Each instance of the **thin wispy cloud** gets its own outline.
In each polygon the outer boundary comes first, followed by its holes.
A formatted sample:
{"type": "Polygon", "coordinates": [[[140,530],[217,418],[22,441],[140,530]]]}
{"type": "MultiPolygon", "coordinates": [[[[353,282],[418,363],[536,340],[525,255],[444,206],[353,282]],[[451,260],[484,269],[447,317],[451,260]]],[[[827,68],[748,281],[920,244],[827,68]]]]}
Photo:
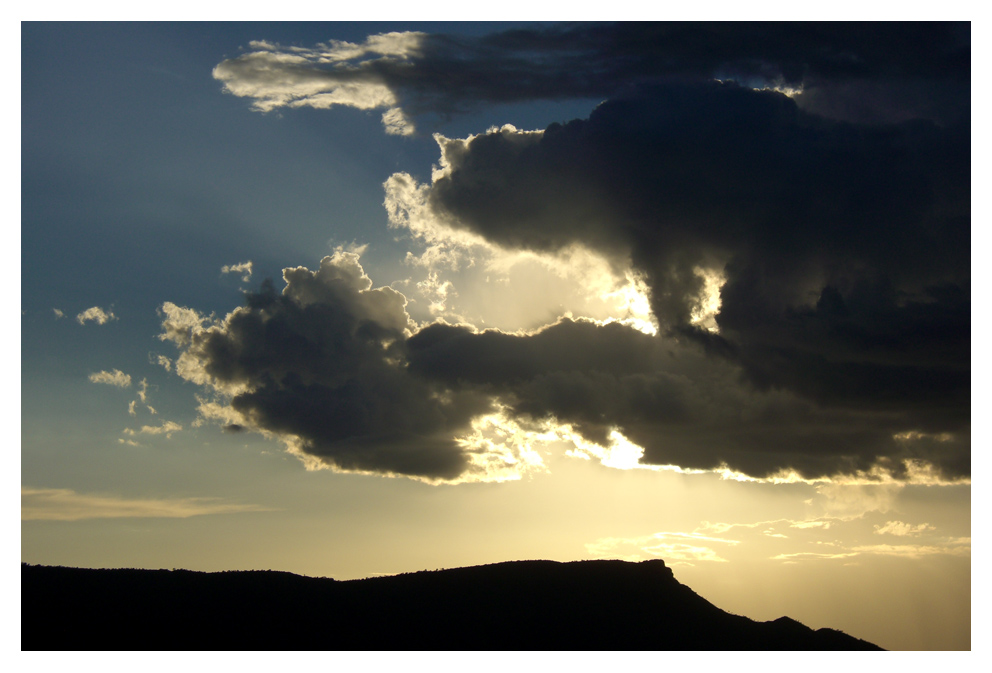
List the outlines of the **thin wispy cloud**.
{"type": "Polygon", "coordinates": [[[216,514],[228,514],[249,512],[270,511],[270,508],[248,504],[227,503],[218,498],[130,498],[108,494],[80,493],[70,489],[50,489],[21,486],[21,520],[76,521],[90,519],[119,518],[183,518],[216,514]]]}
{"type": "Polygon", "coordinates": [[[221,268],[221,272],[225,274],[234,273],[244,274],[241,277],[242,282],[249,282],[252,274],[253,264],[251,260],[242,263],[231,265],[225,265],[221,268]]]}
{"type": "Polygon", "coordinates": [[[910,524],[900,521],[889,521],[881,526],[875,525],[875,534],[882,535],[890,535],[902,537],[909,536],[919,536],[926,532],[935,530],[935,528],[927,523],[922,523],[915,525],[910,524]]]}
{"type": "Polygon", "coordinates": [[[128,435],[133,436],[137,434],[159,435],[164,434],[167,438],[171,438],[172,434],[183,429],[182,425],[173,421],[166,421],[158,426],[150,426],[146,425],[137,430],[126,428],[123,432],[128,435]]]}

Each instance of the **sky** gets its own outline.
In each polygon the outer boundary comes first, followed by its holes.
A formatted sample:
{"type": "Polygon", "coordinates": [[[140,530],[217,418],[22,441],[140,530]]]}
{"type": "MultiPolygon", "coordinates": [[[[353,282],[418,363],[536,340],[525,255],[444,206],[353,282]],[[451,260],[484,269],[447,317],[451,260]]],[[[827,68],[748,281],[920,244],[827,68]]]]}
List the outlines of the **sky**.
{"type": "Polygon", "coordinates": [[[21,561],[82,567],[269,569],[344,579],[516,560],[663,559],[682,582],[722,609],[763,621],[787,615],[814,628],[836,628],[889,649],[971,649],[971,24],[389,23],[23,23],[21,29],[21,561]]]}

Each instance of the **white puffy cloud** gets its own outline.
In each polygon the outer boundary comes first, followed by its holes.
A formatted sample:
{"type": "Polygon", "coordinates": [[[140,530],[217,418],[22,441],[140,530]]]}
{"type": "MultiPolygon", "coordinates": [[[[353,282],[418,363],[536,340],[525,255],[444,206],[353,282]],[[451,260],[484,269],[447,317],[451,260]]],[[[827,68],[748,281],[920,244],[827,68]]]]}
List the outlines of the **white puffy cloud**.
{"type": "Polygon", "coordinates": [[[100,307],[94,306],[80,313],[76,317],[77,321],[82,325],[89,321],[93,321],[100,325],[117,319],[112,311],[106,311],[100,307]]]}
{"type": "Polygon", "coordinates": [[[124,373],[119,370],[115,369],[109,372],[107,370],[89,374],[89,381],[96,383],[102,383],[122,388],[128,388],[131,384],[131,379],[130,375],[124,373]]]}

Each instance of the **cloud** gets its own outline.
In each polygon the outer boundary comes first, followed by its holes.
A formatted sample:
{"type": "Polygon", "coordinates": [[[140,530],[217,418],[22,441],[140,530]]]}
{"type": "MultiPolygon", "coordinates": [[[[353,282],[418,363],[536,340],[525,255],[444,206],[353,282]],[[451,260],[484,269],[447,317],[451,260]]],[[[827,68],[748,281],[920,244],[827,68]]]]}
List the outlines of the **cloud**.
{"type": "Polygon", "coordinates": [[[458,229],[502,247],[552,255],[579,244],[639,273],[648,287],[653,314],[664,331],[736,366],[756,391],[787,390],[825,410],[875,412],[880,424],[861,432],[918,432],[917,436],[951,436],[943,446],[918,440],[905,450],[930,460],[936,455],[954,475],[970,471],[970,133],[965,127],[941,128],[929,124],[876,126],[827,123],[804,114],[787,96],[713,83],[645,88],[600,105],[589,118],[524,135],[505,128],[466,140],[438,139],[442,159],[429,187],[417,185],[408,175],[396,178],[417,205],[404,211],[412,232],[458,229]]]}
{"type": "Polygon", "coordinates": [[[149,361],[153,363],[163,367],[167,372],[170,372],[172,367],[172,363],[170,359],[163,355],[157,355],[149,354],[149,361]]]}
{"type": "Polygon", "coordinates": [[[111,311],[106,311],[99,307],[94,306],[78,314],[76,318],[79,324],[83,325],[88,321],[94,321],[101,326],[106,323],[117,319],[111,311]]]}
{"type": "Polygon", "coordinates": [[[717,562],[724,563],[728,560],[720,556],[709,544],[736,546],[740,541],[705,536],[695,533],[682,533],[660,532],[649,535],[632,538],[603,538],[585,545],[588,553],[596,557],[620,558],[631,561],[637,561],[652,557],[662,557],[668,563],[674,565],[694,565],[699,562],[717,562]]]}
{"type": "Polygon", "coordinates": [[[341,105],[363,109],[388,108],[382,119],[388,133],[410,135],[414,129],[400,108],[396,108],[397,96],[383,80],[382,71],[403,67],[418,50],[423,34],[407,32],[371,36],[361,45],[336,40],[313,48],[287,47],[256,40],[250,44],[252,51],[236,58],[227,60],[215,67],[212,75],[224,84],[224,90],[234,95],[254,99],[253,107],[263,112],[286,106],[324,108],[341,105]]]}
{"type": "Polygon", "coordinates": [[[172,434],[182,430],[182,425],[172,421],[166,421],[158,426],[142,426],[140,430],[135,430],[128,428],[124,430],[124,433],[133,436],[138,433],[156,435],[165,434],[167,438],[171,438],[172,434]]]}
{"type": "Polygon", "coordinates": [[[889,521],[881,526],[876,525],[874,530],[875,534],[885,535],[886,534],[897,536],[917,536],[929,531],[937,530],[928,523],[922,523],[915,526],[901,521],[889,521]]]}
{"type": "MultiPolygon", "coordinates": [[[[531,440],[509,440],[528,429],[573,444],[575,451],[617,468],[669,466],[679,470],[710,470],[776,481],[820,480],[825,487],[851,483],[888,484],[915,476],[921,452],[894,438],[907,421],[891,414],[874,416],[862,410],[826,409],[790,391],[753,389],[733,362],[710,356],[690,342],[645,333],[623,324],[564,319],[535,331],[514,334],[435,322],[417,330],[405,310],[405,297],[391,288],[373,288],[355,253],[338,251],[313,272],[301,267],[284,270],[285,289],[278,295],[270,284],[246,296],[246,305],[213,322],[191,310],[165,304],[162,337],[181,348],[176,370],[185,379],[202,385],[220,397],[200,400],[201,418],[276,436],[309,467],[413,476],[430,480],[502,479],[521,469],[540,469],[540,460],[527,453],[531,440]],[[496,414],[504,441],[484,438],[476,427],[496,414]]],[[[933,454],[931,470],[942,470],[941,454],[933,454]]]]}
{"type": "Polygon", "coordinates": [[[804,552],[781,554],[771,557],[774,560],[792,561],[813,560],[825,560],[847,558],[864,555],[887,556],[914,558],[936,555],[965,556],[971,557],[970,541],[964,544],[936,545],[865,545],[853,547],[848,551],[841,551],[829,553],[811,552],[804,552]]]}
{"type": "Polygon", "coordinates": [[[64,317],[64,312],[57,308],[53,308],[54,316],[55,314],[56,319],[60,319],[64,317]]]}
{"type": "Polygon", "coordinates": [[[464,139],[436,136],[441,156],[428,184],[398,172],[384,183],[390,227],[407,229],[426,250],[408,260],[425,269],[426,324],[415,324],[399,291],[373,287],[354,254],[341,250],[321,261],[320,270],[286,269],[282,294],[269,284],[221,321],[166,302],[162,337],[179,347],[176,372],[216,394],[202,417],[277,436],[310,466],[451,480],[479,468],[478,455],[496,456],[494,443],[461,443],[485,417],[499,416],[504,427],[541,428],[572,440],[576,454],[615,464],[718,471],[729,479],[820,483],[836,510],[882,506],[894,483],[958,483],[970,476],[970,36],[967,24],[886,24],[870,35],[857,28],[816,24],[686,25],[597,24],[502,32],[475,38],[400,32],[307,48],[254,42],[250,52],[219,64],[213,74],[231,94],[252,98],[257,109],[340,105],[383,110],[386,126],[412,133],[412,118],[428,109],[445,115],[482,103],[607,96],[588,118],[529,132],[506,126],[464,139]],[[476,265],[509,269],[525,257],[579,276],[571,262],[596,257],[604,294],[627,292],[646,306],[624,322],[553,316],[514,333],[459,323],[467,313],[451,305],[467,292],[439,273],[476,265]]]}
{"type": "Polygon", "coordinates": [[[131,383],[131,379],[130,375],[124,373],[119,370],[115,369],[112,372],[104,371],[89,374],[89,381],[96,383],[102,383],[122,388],[130,387],[131,383]]]}
{"type": "Polygon", "coordinates": [[[253,99],[253,107],[264,112],[283,107],[327,108],[339,104],[362,109],[387,109],[382,118],[388,133],[410,134],[414,128],[404,112],[450,114],[485,103],[510,103],[551,99],[612,97],[630,85],[648,82],[720,79],[737,81],[754,88],[790,91],[811,110],[852,121],[898,121],[923,115],[940,119],[955,118],[968,103],[970,88],[970,29],[968,24],[878,24],[866,29],[815,23],[740,24],[732,27],[716,24],[586,24],[510,30],[477,37],[398,32],[370,36],[362,43],[332,41],[309,48],[254,41],[246,53],[218,64],[212,74],[230,94],[253,99]]]}
{"type": "Polygon", "coordinates": [[[267,507],[222,502],[216,498],[137,499],[105,494],[90,494],[78,493],[70,489],[41,489],[21,486],[21,521],[42,520],[72,521],[101,518],[187,518],[193,516],[259,511],[270,511],[267,507]]]}
{"type": "Polygon", "coordinates": [[[243,274],[241,278],[242,282],[249,282],[252,274],[253,262],[250,260],[245,262],[233,265],[225,265],[221,268],[221,272],[225,274],[230,273],[241,273],[243,274]]]}
{"type": "Polygon", "coordinates": [[[967,538],[934,535],[935,528],[926,524],[915,526],[890,521],[883,525],[875,522],[885,521],[883,512],[875,511],[842,516],[824,516],[799,519],[785,518],[751,522],[703,522],[691,532],[661,532],[643,536],[602,538],[586,545],[587,552],[593,556],[642,560],[654,553],[687,565],[705,561],[716,562],[771,559],[791,563],[850,559],[863,556],[895,556],[915,558],[930,555],[970,556],[971,539],[967,538]],[[871,538],[885,529],[900,530],[902,526],[914,531],[913,535],[919,538],[915,544],[875,544],[871,538]]]}
{"type": "Polygon", "coordinates": [[[148,385],[146,379],[142,379],[139,384],[138,395],[140,399],[143,404],[147,402],[147,391],[148,385]]]}
{"type": "MultiPolygon", "coordinates": [[[[148,387],[147,379],[143,378],[139,383],[137,394],[141,402],[151,414],[155,415],[157,411],[147,403],[147,393],[148,387]]],[[[128,411],[130,416],[136,416],[136,399],[129,404],[128,411]]]]}
{"type": "Polygon", "coordinates": [[[180,376],[229,396],[231,410],[224,422],[277,435],[311,467],[333,467],[343,470],[407,475],[431,479],[455,479],[470,467],[469,457],[454,437],[469,430],[471,419],[493,410],[489,396],[473,391],[457,393],[410,375],[405,366],[402,346],[414,325],[405,311],[405,297],[389,287],[373,288],[355,254],[341,250],[323,259],[317,272],[301,267],[284,270],[285,289],[278,295],[270,284],[247,296],[247,305],[230,313],[223,321],[202,328],[200,318],[173,306],[164,308],[163,336],[183,348],[176,368],[180,376]]]}

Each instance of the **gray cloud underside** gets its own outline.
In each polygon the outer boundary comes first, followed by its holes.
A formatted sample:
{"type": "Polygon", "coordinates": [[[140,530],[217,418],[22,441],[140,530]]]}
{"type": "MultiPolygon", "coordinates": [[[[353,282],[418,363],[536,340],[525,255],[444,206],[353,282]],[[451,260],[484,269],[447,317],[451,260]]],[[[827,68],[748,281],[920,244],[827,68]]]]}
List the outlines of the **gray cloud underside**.
{"type": "Polygon", "coordinates": [[[810,478],[867,470],[879,461],[899,473],[905,458],[930,461],[951,476],[970,473],[970,443],[967,436],[922,437],[910,442],[893,436],[910,427],[920,427],[915,411],[821,405],[788,391],[760,392],[741,378],[739,368],[724,360],[706,357],[698,348],[661,337],[650,336],[616,323],[605,325],[565,320],[530,337],[488,332],[474,334],[466,328],[436,325],[423,329],[406,343],[411,372],[449,386],[453,391],[478,390],[495,395],[521,418],[552,418],[571,425],[588,439],[606,447],[613,427],[645,449],[642,463],[709,469],[723,464],[751,476],[764,477],[789,467],[810,478]]]}

